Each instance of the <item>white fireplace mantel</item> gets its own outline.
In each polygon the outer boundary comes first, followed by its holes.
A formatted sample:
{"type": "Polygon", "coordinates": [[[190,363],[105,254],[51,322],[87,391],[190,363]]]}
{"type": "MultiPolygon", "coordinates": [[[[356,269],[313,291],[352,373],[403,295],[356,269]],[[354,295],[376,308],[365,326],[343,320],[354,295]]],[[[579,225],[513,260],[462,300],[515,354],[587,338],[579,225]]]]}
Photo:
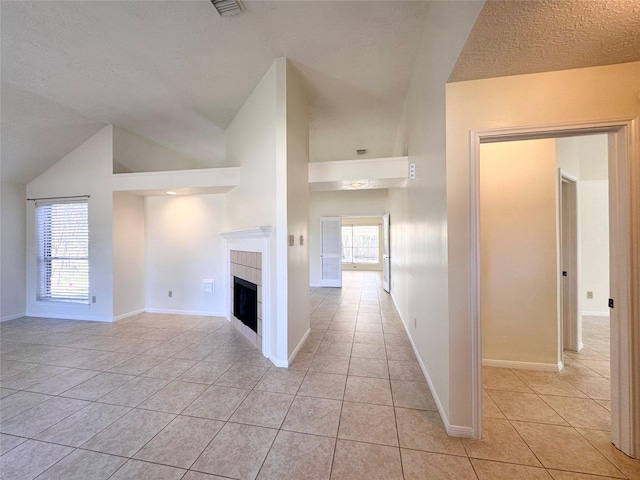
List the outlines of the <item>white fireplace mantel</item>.
{"type": "Polygon", "coordinates": [[[227,240],[243,239],[250,238],[269,238],[273,230],[273,226],[261,226],[256,228],[243,229],[218,233],[227,240]]]}

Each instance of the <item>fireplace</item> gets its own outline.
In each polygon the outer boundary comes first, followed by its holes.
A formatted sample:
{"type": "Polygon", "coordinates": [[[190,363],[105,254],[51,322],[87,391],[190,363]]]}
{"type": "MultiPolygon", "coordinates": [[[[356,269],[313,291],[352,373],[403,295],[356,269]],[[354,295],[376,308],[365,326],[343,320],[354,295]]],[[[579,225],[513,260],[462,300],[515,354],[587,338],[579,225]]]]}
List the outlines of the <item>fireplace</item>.
{"type": "Polygon", "coordinates": [[[245,250],[230,250],[229,254],[230,264],[230,301],[229,305],[231,322],[251,343],[262,350],[263,323],[262,272],[262,253],[245,250]]]}
{"type": "Polygon", "coordinates": [[[270,225],[242,230],[238,230],[220,233],[227,240],[228,261],[228,281],[229,295],[227,303],[228,318],[233,326],[252,344],[262,351],[263,355],[272,360],[278,366],[287,366],[287,358],[273,360],[275,352],[271,350],[276,338],[275,326],[271,320],[271,281],[270,264],[272,241],[271,236],[273,229],[270,225]],[[248,326],[234,314],[239,310],[235,305],[235,291],[237,287],[234,276],[256,286],[256,325],[252,327],[248,326]]]}
{"type": "Polygon", "coordinates": [[[233,315],[253,331],[257,333],[257,286],[256,284],[234,276],[233,295],[233,315]]]}

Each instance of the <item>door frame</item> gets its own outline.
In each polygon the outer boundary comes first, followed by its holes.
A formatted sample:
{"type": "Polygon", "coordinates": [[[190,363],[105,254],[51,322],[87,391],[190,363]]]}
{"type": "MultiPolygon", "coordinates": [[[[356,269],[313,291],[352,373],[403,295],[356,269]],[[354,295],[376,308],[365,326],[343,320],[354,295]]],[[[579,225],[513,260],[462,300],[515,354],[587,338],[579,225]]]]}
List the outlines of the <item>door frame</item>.
{"type": "Polygon", "coordinates": [[[578,312],[579,271],[578,219],[577,186],[578,179],[559,167],[557,192],[558,206],[558,281],[558,319],[559,331],[558,356],[564,366],[564,350],[580,351],[582,347],[582,337],[581,318],[578,312]],[[567,202],[565,192],[570,197],[567,202]],[[566,271],[567,275],[562,274],[566,271]]]}
{"type": "Polygon", "coordinates": [[[480,143],[576,136],[588,134],[607,133],[609,141],[610,278],[610,296],[616,301],[610,317],[611,341],[611,399],[612,405],[611,440],[614,445],[631,457],[640,457],[640,367],[640,306],[640,170],[637,121],[634,117],[620,119],[536,126],[470,130],[469,221],[470,230],[469,249],[471,264],[470,284],[471,300],[470,310],[472,358],[472,421],[473,437],[479,439],[482,434],[482,346],[480,306],[480,198],[480,143]]]}
{"type": "Polygon", "coordinates": [[[383,215],[382,239],[383,247],[382,257],[383,267],[383,289],[388,293],[390,293],[391,286],[390,271],[390,223],[390,214],[388,213],[383,215]]]}

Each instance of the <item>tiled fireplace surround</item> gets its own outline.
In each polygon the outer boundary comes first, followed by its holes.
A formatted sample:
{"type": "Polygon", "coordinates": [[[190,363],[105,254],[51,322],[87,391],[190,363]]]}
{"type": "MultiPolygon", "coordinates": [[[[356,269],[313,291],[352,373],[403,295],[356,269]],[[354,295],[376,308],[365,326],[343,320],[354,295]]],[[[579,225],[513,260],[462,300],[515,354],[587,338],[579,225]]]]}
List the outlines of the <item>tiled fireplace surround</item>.
{"type": "Polygon", "coordinates": [[[286,367],[287,358],[279,359],[273,350],[271,344],[276,334],[271,317],[271,309],[270,260],[272,256],[272,241],[273,226],[261,226],[253,228],[224,232],[219,234],[227,241],[227,255],[230,296],[227,311],[227,317],[236,328],[268,358],[276,365],[286,367]],[[258,318],[258,333],[254,332],[233,316],[233,275],[257,285],[258,306],[257,310],[258,318]]]}
{"type": "Polygon", "coordinates": [[[234,250],[230,250],[230,294],[231,322],[248,340],[262,351],[262,320],[263,316],[262,311],[262,253],[256,252],[234,250]],[[255,332],[241,322],[234,314],[234,276],[257,285],[257,332],[255,332]]]}

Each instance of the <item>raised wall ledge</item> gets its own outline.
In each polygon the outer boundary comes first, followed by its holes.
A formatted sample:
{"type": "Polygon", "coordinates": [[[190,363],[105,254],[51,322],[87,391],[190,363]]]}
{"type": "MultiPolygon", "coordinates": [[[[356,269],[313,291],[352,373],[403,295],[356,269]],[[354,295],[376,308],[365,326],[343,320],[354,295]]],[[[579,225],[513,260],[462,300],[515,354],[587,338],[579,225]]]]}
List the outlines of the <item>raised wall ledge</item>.
{"type": "Polygon", "coordinates": [[[391,157],[319,162],[309,162],[309,182],[311,191],[344,190],[364,189],[397,188],[405,187],[408,179],[408,156],[391,157]],[[360,183],[359,187],[353,187],[351,183],[360,183]]]}
{"type": "Polygon", "coordinates": [[[239,185],[241,167],[223,167],[219,168],[150,172],[122,173],[112,175],[113,190],[142,195],[164,195],[167,190],[173,190],[183,194],[202,194],[209,193],[213,194],[226,193],[239,185]]]}

